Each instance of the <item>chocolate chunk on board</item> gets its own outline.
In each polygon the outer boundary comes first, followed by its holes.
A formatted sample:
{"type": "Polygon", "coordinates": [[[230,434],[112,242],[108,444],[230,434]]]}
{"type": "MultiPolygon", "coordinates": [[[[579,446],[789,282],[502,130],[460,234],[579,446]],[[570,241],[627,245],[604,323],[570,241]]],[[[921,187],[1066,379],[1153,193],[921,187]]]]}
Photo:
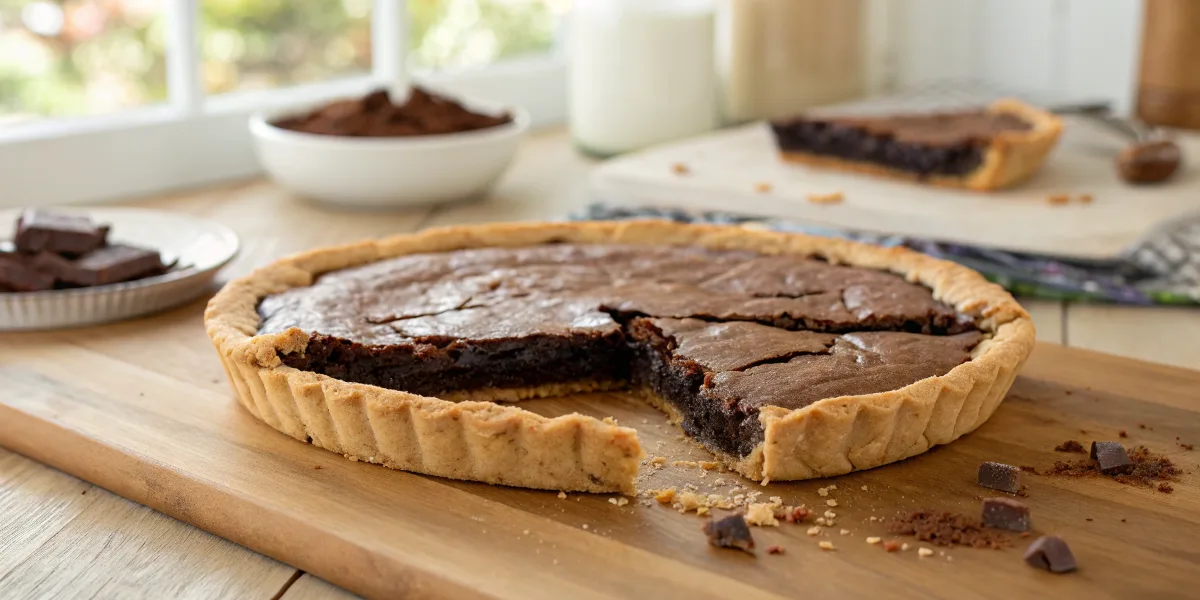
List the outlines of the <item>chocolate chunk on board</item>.
{"type": "Polygon", "coordinates": [[[167,269],[157,251],[125,245],[111,245],[96,250],[76,259],[69,259],[49,253],[40,253],[35,260],[35,264],[39,269],[51,274],[60,281],[79,286],[95,286],[117,283],[164,273],[167,269]]]}
{"type": "Polygon", "coordinates": [[[1133,465],[1124,446],[1118,442],[1098,442],[1094,441],[1091,447],[1090,456],[1097,464],[1101,472],[1107,474],[1119,474],[1129,469],[1133,465]]]}
{"type": "Polygon", "coordinates": [[[13,254],[0,254],[0,292],[26,292],[43,291],[53,289],[55,284],[55,279],[52,275],[42,272],[34,267],[29,259],[13,254]]]}
{"type": "Polygon", "coordinates": [[[1055,573],[1064,573],[1077,570],[1078,566],[1076,560],[1069,547],[1063,539],[1056,536],[1042,536],[1036,540],[1029,546],[1024,555],[1025,562],[1031,566],[1055,573]]]}
{"type": "Polygon", "coordinates": [[[89,217],[62,214],[41,210],[25,210],[18,219],[14,239],[17,250],[26,253],[49,252],[72,256],[78,256],[105,246],[109,229],[108,226],[98,226],[89,217]]]}
{"type": "Polygon", "coordinates": [[[994,462],[984,462],[979,466],[977,482],[979,486],[1015,494],[1020,491],[1020,467],[994,462]]]}
{"type": "Polygon", "coordinates": [[[982,503],[982,520],[984,524],[990,527],[1020,532],[1024,532],[1030,530],[1030,512],[1028,506],[1021,502],[1010,498],[985,498],[982,503]]]}
{"type": "Polygon", "coordinates": [[[748,526],[742,515],[734,515],[718,520],[709,520],[702,529],[707,536],[709,544],[716,547],[736,549],[753,554],[755,545],[748,526]]]}

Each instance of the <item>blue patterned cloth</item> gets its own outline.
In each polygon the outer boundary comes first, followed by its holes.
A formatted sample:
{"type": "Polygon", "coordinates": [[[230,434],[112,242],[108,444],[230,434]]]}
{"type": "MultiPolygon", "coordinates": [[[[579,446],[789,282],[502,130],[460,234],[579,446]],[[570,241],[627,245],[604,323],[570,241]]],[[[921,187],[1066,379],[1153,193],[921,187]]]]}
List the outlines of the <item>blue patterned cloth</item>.
{"type": "Polygon", "coordinates": [[[598,203],[571,217],[575,220],[613,220],[647,218],[665,219],[685,223],[744,224],[752,223],[773,230],[847,239],[889,247],[905,247],[970,267],[1018,295],[1049,299],[1143,305],[1161,304],[1200,305],[1200,216],[1181,221],[1153,234],[1119,259],[1106,262],[1084,262],[1050,256],[1018,253],[916,238],[813,227],[786,221],[714,212],[690,212],[681,210],[623,206],[598,203]]]}

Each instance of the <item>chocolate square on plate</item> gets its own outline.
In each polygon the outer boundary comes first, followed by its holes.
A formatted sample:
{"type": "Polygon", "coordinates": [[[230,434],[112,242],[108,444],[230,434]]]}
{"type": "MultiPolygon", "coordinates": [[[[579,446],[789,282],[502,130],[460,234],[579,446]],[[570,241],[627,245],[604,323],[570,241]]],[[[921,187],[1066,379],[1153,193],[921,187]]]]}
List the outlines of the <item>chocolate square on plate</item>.
{"type": "Polygon", "coordinates": [[[16,254],[0,254],[0,292],[30,292],[54,289],[55,279],[53,275],[41,271],[35,267],[30,259],[16,254]]]}
{"type": "Polygon", "coordinates": [[[1109,474],[1118,474],[1124,472],[1132,463],[1123,445],[1118,442],[1105,441],[1099,442],[1094,441],[1091,447],[1090,456],[1098,465],[1102,473],[1109,474]]]}
{"type": "Polygon", "coordinates": [[[166,269],[159,254],[152,250],[124,245],[111,245],[93,251],[76,259],[68,259],[49,253],[39,254],[35,260],[38,267],[53,275],[61,281],[78,286],[95,286],[117,283],[163,273],[166,269]]]}
{"type": "Polygon", "coordinates": [[[108,226],[97,226],[89,217],[62,214],[39,210],[24,210],[18,219],[14,241],[17,250],[27,253],[50,252],[73,256],[81,255],[104,246],[109,230],[108,226]]]}
{"type": "Polygon", "coordinates": [[[1041,536],[1029,546],[1024,555],[1025,562],[1033,567],[1043,569],[1055,573],[1066,573],[1077,569],[1077,563],[1069,547],[1063,539],[1056,536],[1041,536]]]}
{"type": "Polygon", "coordinates": [[[1011,498],[987,498],[982,501],[982,521],[986,526],[1020,532],[1024,532],[1030,530],[1030,511],[1026,504],[1011,498]]]}

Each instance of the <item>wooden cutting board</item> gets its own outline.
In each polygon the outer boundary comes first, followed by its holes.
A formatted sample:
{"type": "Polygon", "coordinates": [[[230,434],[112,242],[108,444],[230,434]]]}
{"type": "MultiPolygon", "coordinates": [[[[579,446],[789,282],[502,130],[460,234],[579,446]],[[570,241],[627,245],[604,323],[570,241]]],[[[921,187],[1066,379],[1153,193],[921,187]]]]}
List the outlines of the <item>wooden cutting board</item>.
{"type": "MultiPolygon", "coordinates": [[[[1006,401],[987,425],[955,443],[898,464],[828,480],[749,487],[824,511],[829,497],[837,501],[835,526],[812,538],[798,525],[755,529],[759,555],[708,548],[699,528],[704,519],[656,506],[610,504],[610,496],[531,491],[425,477],[355,462],[285,437],[252,418],[232,400],[224,375],[201,326],[201,303],[148,319],[94,329],[0,336],[0,444],[366,596],[381,598],[483,597],[526,598],[646,597],[651,598],[867,597],[871,598],[1186,597],[1199,587],[1200,453],[1184,451],[1175,441],[1200,442],[1200,373],[1045,344],[1039,345],[1006,401]],[[864,538],[887,534],[877,519],[923,507],[975,513],[986,491],[974,485],[975,469],[984,459],[1039,467],[1067,457],[1051,449],[1064,440],[1117,439],[1119,429],[1128,429],[1128,442],[1168,453],[1189,472],[1170,494],[1094,479],[1026,477],[1036,530],[1066,537],[1082,565],[1080,572],[1060,577],[1029,568],[1020,561],[1025,539],[1009,550],[952,549],[921,559],[915,549],[890,555],[864,538]],[[760,550],[775,543],[787,549],[784,555],[768,555],[760,550]],[[838,488],[824,499],[815,490],[833,483],[838,488]],[[833,541],[836,551],[818,550],[818,540],[833,541]]],[[[646,488],[693,484],[709,490],[718,478],[732,483],[735,476],[669,464],[671,460],[705,459],[704,453],[683,443],[659,413],[626,395],[614,393],[527,402],[529,408],[548,415],[575,410],[592,415],[611,415],[638,429],[649,452],[670,460],[641,484],[646,488]]]]}
{"type": "MultiPolygon", "coordinates": [[[[611,160],[593,171],[592,185],[599,198],[616,203],[721,211],[791,219],[817,226],[899,234],[1013,250],[1095,260],[1112,260],[1161,225],[1189,216],[1200,217],[1200,169],[1194,161],[1167,184],[1155,186],[1131,186],[1118,179],[1112,162],[1124,141],[1093,123],[1069,117],[1064,137],[1041,171],[1025,184],[1010,190],[988,193],[930,187],[911,183],[792,164],[779,161],[768,127],[762,123],[717,132],[697,139],[670,144],[611,160]],[[840,204],[817,204],[807,201],[808,195],[836,193],[845,196],[840,204]],[[1056,194],[1070,194],[1073,201],[1060,207],[1046,200],[1056,194]],[[1083,193],[1092,196],[1090,205],[1077,201],[1083,193]],[[687,173],[678,173],[675,165],[684,165],[687,173]]],[[[1181,134],[1180,142],[1189,161],[1200,160],[1200,136],[1181,134]]]]}

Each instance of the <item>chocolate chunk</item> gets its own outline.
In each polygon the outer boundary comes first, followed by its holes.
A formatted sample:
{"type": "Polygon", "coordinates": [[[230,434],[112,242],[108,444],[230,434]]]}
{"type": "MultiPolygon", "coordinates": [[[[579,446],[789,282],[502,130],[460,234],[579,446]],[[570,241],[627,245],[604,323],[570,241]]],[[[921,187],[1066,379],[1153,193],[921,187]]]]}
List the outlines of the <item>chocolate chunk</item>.
{"type": "Polygon", "coordinates": [[[978,472],[978,485],[988,488],[1016,494],[1022,489],[1019,481],[1020,467],[994,462],[985,462],[980,465],[978,472]]]}
{"type": "Polygon", "coordinates": [[[166,269],[159,254],[153,250],[123,245],[111,245],[93,251],[77,259],[69,259],[49,253],[41,253],[34,260],[34,265],[39,269],[52,275],[59,280],[76,286],[95,286],[117,283],[163,273],[166,269]]]}
{"type": "Polygon", "coordinates": [[[1118,442],[1092,442],[1090,456],[1097,464],[1101,472],[1107,474],[1117,474],[1127,471],[1132,464],[1125,448],[1118,442]]]}
{"type": "Polygon", "coordinates": [[[1010,498],[988,498],[983,500],[982,507],[982,520],[984,524],[990,527],[1020,532],[1024,532],[1030,530],[1030,512],[1028,506],[1021,502],[1010,498]]]}
{"type": "Polygon", "coordinates": [[[753,554],[755,545],[748,526],[742,515],[734,515],[718,520],[709,520],[702,529],[707,536],[709,544],[717,547],[737,549],[753,554]]]}
{"type": "Polygon", "coordinates": [[[51,275],[40,271],[34,267],[29,259],[15,254],[2,254],[0,258],[0,292],[28,292],[49,290],[54,288],[55,278],[51,275]]]}
{"type": "Polygon", "coordinates": [[[1025,562],[1031,566],[1055,573],[1064,573],[1074,571],[1078,568],[1075,558],[1067,544],[1062,538],[1055,536],[1042,536],[1030,544],[1024,555],[1025,562]]]}
{"type": "Polygon", "coordinates": [[[76,256],[98,249],[105,244],[109,228],[105,226],[98,226],[87,217],[61,214],[40,210],[25,210],[18,219],[14,240],[17,250],[26,253],[48,252],[76,256]]]}

